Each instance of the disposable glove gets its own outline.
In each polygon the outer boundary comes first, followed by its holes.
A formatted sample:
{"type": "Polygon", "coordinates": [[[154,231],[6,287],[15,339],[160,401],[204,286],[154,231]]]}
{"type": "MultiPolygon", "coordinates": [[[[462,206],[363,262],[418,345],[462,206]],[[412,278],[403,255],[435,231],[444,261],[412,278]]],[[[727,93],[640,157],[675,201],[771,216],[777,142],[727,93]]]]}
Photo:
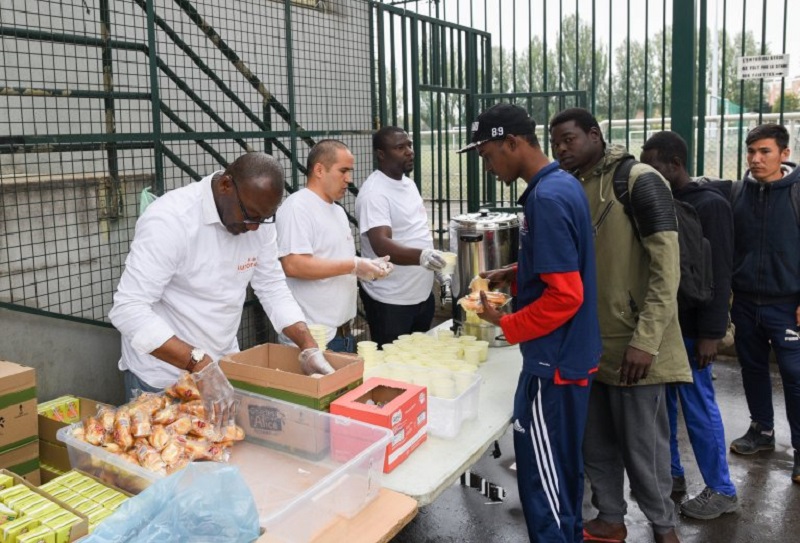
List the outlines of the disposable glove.
{"type": "Polygon", "coordinates": [[[299,359],[302,371],[307,375],[318,374],[327,375],[334,373],[335,369],[330,365],[319,348],[309,348],[302,351],[299,356],[299,359]]]}
{"type": "Polygon", "coordinates": [[[435,278],[438,283],[440,287],[440,303],[443,308],[447,302],[452,301],[452,293],[451,288],[452,280],[452,276],[448,274],[445,274],[439,271],[435,272],[435,278]]]}
{"type": "Polygon", "coordinates": [[[216,361],[212,361],[211,363],[198,372],[191,374],[197,386],[211,423],[216,431],[221,433],[225,426],[233,422],[236,412],[236,404],[233,388],[216,361]]]}
{"type": "Polygon", "coordinates": [[[420,265],[425,268],[432,271],[440,270],[446,266],[446,262],[441,252],[433,249],[423,249],[420,256],[420,265]]]}
{"type": "Polygon", "coordinates": [[[389,261],[389,255],[374,259],[369,259],[358,257],[354,257],[354,269],[350,272],[362,280],[371,281],[385,277],[393,270],[393,266],[389,261]]]}

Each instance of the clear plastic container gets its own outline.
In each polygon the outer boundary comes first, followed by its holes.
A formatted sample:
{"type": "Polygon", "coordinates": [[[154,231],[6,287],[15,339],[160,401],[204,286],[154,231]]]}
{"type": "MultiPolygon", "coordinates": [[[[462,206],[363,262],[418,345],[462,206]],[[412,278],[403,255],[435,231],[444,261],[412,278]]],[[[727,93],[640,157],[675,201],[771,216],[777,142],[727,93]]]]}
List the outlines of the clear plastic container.
{"type": "MultiPolygon", "coordinates": [[[[230,463],[239,467],[255,499],[262,527],[279,540],[290,542],[306,542],[311,540],[340,516],[352,518],[377,496],[381,487],[385,450],[391,437],[390,430],[251,393],[236,390],[240,406],[236,422],[245,429],[246,440],[233,446],[230,463]],[[361,442],[358,453],[345,461],[337,461],[331,456],[330,427],[335,424],[348,426],[348,435],[361,442]]],[[[66,443],[72,467],[80,469],[133,493],[139,492],[162,477],[157,474],[73,437],[70,426],[58,431],[58,439],[66,443]]]]}

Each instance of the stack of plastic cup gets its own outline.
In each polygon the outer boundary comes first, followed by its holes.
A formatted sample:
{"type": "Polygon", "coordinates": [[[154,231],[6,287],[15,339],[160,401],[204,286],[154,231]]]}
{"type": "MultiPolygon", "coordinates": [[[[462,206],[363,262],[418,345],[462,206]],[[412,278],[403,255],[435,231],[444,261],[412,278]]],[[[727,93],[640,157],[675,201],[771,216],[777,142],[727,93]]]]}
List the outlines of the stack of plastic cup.
{"type": "Polygon", "coordinates": [[[370,341],[361,341],[357,343],[357,353],[364,361],[365,368],[370,368],[382,364],[384,361],[384,357],[382,352],[378,351],[377,347],[377,343],[370,341]]]}
{"type": "Polygon", "coordinates": [[[481,346],[466,345],[464,348],[464,361],[468,364],[476,366],[480,363],[480,358],[482,350],[481,346]]]}
{"type": "Polygon", "coordinates": [[[327,332],[328,328],[324,325],[320,324],[308,324],[308,328],[310,333],[315,341],[318,345],[321,350],[325,350],[327,346],[327,332]]]}

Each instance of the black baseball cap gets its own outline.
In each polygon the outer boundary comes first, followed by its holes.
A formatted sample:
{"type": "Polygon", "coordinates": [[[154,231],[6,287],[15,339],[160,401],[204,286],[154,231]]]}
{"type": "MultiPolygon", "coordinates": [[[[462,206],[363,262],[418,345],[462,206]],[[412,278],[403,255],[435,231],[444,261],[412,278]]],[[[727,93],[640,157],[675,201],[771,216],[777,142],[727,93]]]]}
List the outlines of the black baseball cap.
{"type": "Polygon", "coordinates": [[[472,134],[471,143],[458,151],[458,154],[472,150],[489,141],[502,139],[509,135],[525,135],[534,134],[535,123],[529,116],[526,110],[519,106],[508,103],[500,103],[482,112],[473,123],[471,128],[472,134]]]}

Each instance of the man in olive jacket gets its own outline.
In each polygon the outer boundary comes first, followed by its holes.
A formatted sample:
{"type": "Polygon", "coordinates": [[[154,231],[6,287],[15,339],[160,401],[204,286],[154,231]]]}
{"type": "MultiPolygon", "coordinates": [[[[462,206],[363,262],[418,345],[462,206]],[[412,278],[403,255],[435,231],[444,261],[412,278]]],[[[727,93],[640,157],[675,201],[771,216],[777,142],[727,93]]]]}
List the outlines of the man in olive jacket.
{"type": "Polygon", "coordinates": [[[597,518],[584,523],[584,540],[623,541],[628,533],[623,520],[627,510],[624,494],[624,472],[628,474],[633,495],[652,525],[656,542],[676,542],[674,505],[670,498],[672,484],[665,384],[693,381],[678,321],[677,293],[680,276],[680,261],[676,218],[669,185],[653,168],[637,162],[630,171],[628,186],[633,218],[629,217],[615,195],[613,185],[614,173],[624,158],[630,156],[622,146],[606,145],[596,119],[585,109],[573,108],[562,111],[551,119],[549,128],[553,150],[563,169],[572,172],[581,182],[588,198],[594,226],[598,284],[598,310],[603,346],[603,353],[589,402],[589,412],[584,440],[585,471],[591,483],[593,504],[598,510],[597,518]]]}

